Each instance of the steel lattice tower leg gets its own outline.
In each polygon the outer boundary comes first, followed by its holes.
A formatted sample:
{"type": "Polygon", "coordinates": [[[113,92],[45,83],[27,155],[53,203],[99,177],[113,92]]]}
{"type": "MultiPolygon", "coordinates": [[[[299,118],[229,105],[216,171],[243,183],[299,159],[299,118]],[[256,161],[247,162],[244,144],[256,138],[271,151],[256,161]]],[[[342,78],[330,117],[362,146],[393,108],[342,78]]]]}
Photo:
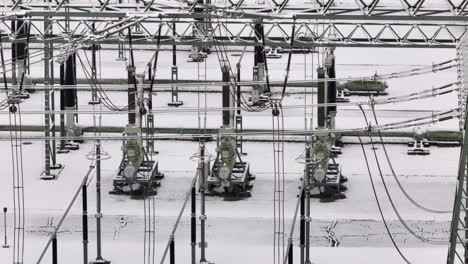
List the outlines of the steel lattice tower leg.
{"type": "Polygon", "coordinates": [[[459,103],[460,111],[462,114],[460,120],[460,127],[463,132],[463,143],[460,156],[456,194],[454,203],[452,220],[451,225],[450,242],[447,260],[447,264],[459,263],[468,264],[468,182],[467,178],[468,172],[468,141],[466,112],[467,106],[466,94],[468,85],[466,78],[466,74],[468,69],[468,37],[464,35],[457,49],[457,53],[459,61],[458,76],[459,85],[460,89],[459,94],[459,103]]]}

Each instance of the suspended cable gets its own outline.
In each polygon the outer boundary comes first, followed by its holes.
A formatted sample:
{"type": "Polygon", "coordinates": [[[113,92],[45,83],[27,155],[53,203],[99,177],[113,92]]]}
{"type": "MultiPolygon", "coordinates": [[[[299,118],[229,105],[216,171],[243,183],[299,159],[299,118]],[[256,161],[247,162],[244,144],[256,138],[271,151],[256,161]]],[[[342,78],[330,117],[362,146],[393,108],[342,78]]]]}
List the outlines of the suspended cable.
{"type": "MultiPolygon", "coordinates": [[[[380,131],[377,131],[378,135],[380,139],[380,142],[382,147],[388,164],[392,173],[392,175],[395,180],[396,181],[399,188],[407,199],[409,201],[415,206],[420,209],[427,212],[439,214],[443,214],[452,213],[452,210],[437,210],[431,209],[422,205],[416,201],[416,200],[411,197],[403,186],[401,182],[398,178],[393,167],[393,165],[391,161],[386,147],[384,142],[380,131]]],[[[372,104],[371,107],[375,122],[378,126],[378,122],[377,117],[375,111],[375,106],[374,108],[372,104]]]]}
{"type": "MultiPolygon", "coordinates": [[[[434,244],[438,244],[442,245],[447,243],[449,241],[437,241],[422,237],[422,236],[418,235],[415,231],[411,229],[404,219],[403,219],[394,202],[389,191],[385,180],[383,174],[377,154],[375,146],[372,137],[369,132],[369,138],[371,143],[374,156],[375,160],[379,173],[381,179],[388,199],[389,199],[391,206],[397,217],[399,221],[408,232],[412,235],[418,239],[423,242],[434,244]]],[[[365,121],[368,122],[367,118],[364,112],[362,110],[365,121]]],[[[383,141],[381,141],[383,146],[383,141]]],[[[380,131],[377,132],[380,134],[380,131]]],[[[381,140],[383,140],[382,137],[381,140]]]]}
{"type": "Polygon", "coordinates": [[[362,149],[365,162],[370,180],[372,187],[373,192],[376,203],[382,220],[388,235],[394,247],[397,251],[399,255],[407,264],[411,264],[411,263],[402,252],[401,250],[394,239],[384,215],[381,206],[376,190],[374,182],[372,176],[370,168],[369,163],[365,149],[361,139],[360,135],[356,133],[356,135],[358,138],[362,149]]]}

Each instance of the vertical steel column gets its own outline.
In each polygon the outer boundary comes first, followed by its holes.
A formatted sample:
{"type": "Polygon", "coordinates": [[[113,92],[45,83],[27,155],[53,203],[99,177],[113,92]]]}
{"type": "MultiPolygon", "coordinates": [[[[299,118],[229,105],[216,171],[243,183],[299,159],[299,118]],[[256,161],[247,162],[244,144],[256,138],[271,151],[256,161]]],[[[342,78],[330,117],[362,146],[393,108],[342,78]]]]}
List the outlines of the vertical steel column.
{"type": "MultiPolygon", "coordinates": [[[[237,109],[235,117],[235,127],[236,133],[240,134],[241,133],[243,132],[243,120],[241,112],[241,87],[239,84],[236,88],[236,105],[237,109]]],[[[243,152],[243,137],[240,135],[236,135],[236,145],[238,152],[242,155],[247,154],[243,152]]],[[[240,63],[237,63],[236,66],[237,82],[240,82],[241,76],[241,67],[240,63]]]]}
{"type": "MultiPolygon", "coordinates": [[[[59,168],[61,167],[61,165],[57,163],[56,157],[57,149],[55,137],[56,137],[56,118],[55,113],[54,113],[50,115],[51,127],[51,132],[53,140],[52,141],[51,154],[52,152],[52,163],[54,167],[59,168]]],[[[56,111],[55,110],[55,90],[54,86],[55,82],[54,65],[54,60],[50,59],[52,60],[49,60],[49,74],[50,72],[49,87],[52,89],[50,95],[50,103],[52,112],[56,111]]],[[[49,58],[53,58],[54,56],[54,52],[53,45],[52,43],[48,43],[49,47],[49,58]]],[[[53,26],[51,23],[50,28],[50,32],[54,31],[53,30],[53,26]]]]}
{"type": "Polygon", "coordinates": [[[177,65],[173,64],[173,65],[171,68],[171,82],[173,83],[171,89],[171,104],[168,105],[172,106],[179,106],[178,93],[178,83],[177,85],[178,79],[178,69],[177,65]]]}
{"type": "Polygon", "coordinates": [[[87,205],[87,186],[85,181],[82,186],[82,225],[83,231],[82,229],[83,235],[82,233],[83,241],[83,264],[88,264],[88,226],[87,205]]]}
{"type": "Polygon", "coordinates": [[[4,222],[4,244],[1,246],[4,248],[9,248],[9,246],[7,240],[7,223],[6,225],[7,219],[6,215],[7,211],[7,207],[5,207],[3,208],[4,222]]]}
{"type": "Polygon", "coordinates": [[[135,125],[135,103],[136,91],[135,86],[134,88],[135,82],[134,69],[129,65],[127,66],[128,88],[128,111],[129,109],[128,117],[128,121],[129,125],[135,125]]]}
{"type": "MultiPolygon", "coordinates": [[[[262,46],[255,46],[254,49],[254,64],[258,69],[258,78],[259,82],[264,80],[265,70],[265,60],[264,47],[262,46]]],[[[262,24],[255,24],[254,29],[255,27],[255,36],[258,42],[258,39],[262,39],[264,35],[264,28],[262,24]]],[[[264,92],[262,88],[262,93],[264,92]]]]}
{"type": "MultiPolygon", "coordinates": [[[[177,62],[176,47],[175,40],[172,46],[172,59],[171,76],[171,80],[173,84],[171,88],[171,102],[167,104],[170,106],[175,106],[177,107],[183,105],[183,101],[179,101],[178,86],[177,81],[178,83],[178,69],[177,62]]],[[[176,29],[176,23],[173,23],[172,26],[173,32],[173,36],[177,36],[176,29]]]]}
{"type": "MultiPolygon", "coordinates": [[[[92,65],[91,69],[91,73],[93,81],[97,82],[97,62],[96,53],[97,45],[93,43],[91,46],[91,61],[92,65]]],[[[94,87],[92,90],[91,101],[90,100],[89,104],[99,104],[100,102],[97,93],[97,87],[94,87]]],[[[95,30],[95,23],[93,22],[91,26],[92,31],[94,34],[95,30]]]]}
{"type": "Polygon", "coordinates": [[[60,92],[60,111],[61,109],[60,118],[60,137],[62,138],[60,141],[60,152],[67,152],[66,147],[66,142],[63,138],[66,136],[65,125],[65,115],[63,112],[65,109],[65,90],[63,86],[64,84],[65,86],[65,62],[60,65],[60,83],[61,87],[60,92]]]}
{"type": "MultiPolygon", "coordinates": [[[[254,46],[254,56],[253,79],[255,81],[263,81],[265,74],[265,63],[264,46],[254,46]]],[[[265,85],[257,85],[252,87],[252,96],[251,96],[253,104],[258,104],[260,99],[259,95],[265,92],[265,85]]],[[[262,24],[254,24],[255,34],[255,41],[257,42],[264,37],[263,27],[262,24]]]]}
{"type": "Polygon", "coordinates": [[[170,264],[175,264],[175,242],[173,238],[170,244],[170,264]]]}
{"type": "MultiPolygon", "coordinates": [[[[15,49],[16,55],[15,53],[15,58],[17,65],[17,74],[17,82],[21,82],[22,76],[26,73],[26,69],[25,67],[26,65],[25,60],[27,60],[26,45],[26,43],[21,42],[14,44],[16,45],[15,49]]],[[[28,32],[27,27],[28,25],[21,19],[25,18],[23,16],[19,16],[17,21],[16,22],[17,38],[24,39],[26,36],[26,32],[28,32]]]]}
{"type": "MultiPolygon", "coordinates": [[[[14,42],[12,42],[11,45],[11,55],[12,65],[11,69],[12,77],[12,85],[17,85],[17,80],[16,65],[17,59],[16,48],[17,44],[14,42]]],[[[11,31],[16,33],[16,29],[17,29],[15,20],[12,20],[11,23],[11,31]]]]}
{"type": "Polygon", "coordinates": [[[100,142],[98,141],[96,145],[96,158],[97,156],[96,165],[96,231],[97,255],[96,260],[103,260],[102,256],[101,247],[101,220],[102,216],[101,209],[101,163],[100,146],[100,142]]]}
{"type": "MultiPolygon", "coordinates": [[[[327,93],[328,98],[328,103],[336,103],[336,96],[337,92],[336,87],[336,81],[334,80],[329,80],[331,81],[327,81],[327,88],[328,92],[327,93]]],[[[331,65],[327,65],[327,74],[328,78],[332,79],[336,78],[335,57],[333,52],[332,50],[329,56],[330,64],[331,65]]],[[[336,106],[328,106],[328,113],[332,112],[336,112],[336,106]]]]}
{"type": "Polygon", "coordinates": [[[200,241],[200,247],[201,251],[200,256],[200,263],[204,263],[206,262],[205,251],[206,247],[205,234],[205,223],[206,219],[205,210],[205,183],[207,175],[205,175],[206,171],[205,166],[206,166],[205,161],[205,145],[203,141],[202,140],[200,147],[200,163],[199,167],[200,171],[199,173],[200,177],[200,205],[201,203],[200,210],[201,208],[200,217],[200,229],[201,227],[200,236],[201,240],[200,241]]]}
{"type": "Polygon", "coordinates": [[[129,27],[129,34],[130,58],[130,62],[127,66],[128,88],[128,121],[129,125],[137,125],[136,122],[136,115],[135,111],[136,107],[136,92],[137,94],[136,85],[136,78],[135,74],[136,74],[135,70],[133,54],[131,42],[132,42],[131,30],[129,27]]]}
{"type": "Polygon", "coordinates": [[[195,184],[192,188],[191,193],[191,254],[192,262],[190,263],[195,264],[196,262],[196,213],[196,199],[195,184]]]}
{"type": "MultiPolygon", "coordinates": [[[[45,144],[45,149],[44,147],[45,155],[45,163],[44,174],[46,177],[50,176],[51,162],[51,153],[50,131],[51,127],[49,110],[50,112],[50,92],[49,88],[50,80],[49,68],[50,58],[49,43],[44,43],[44,83],[45,87],[44,94],[44,108],[45,112],[44,117],[44,122],[45,144]]],[[[45,16],[44,26],[44,30],[45,38],[49,38],[46,36],[51,33],[48,28],[50,24],[50,20],[45,16]]]]}
{"type": "MultiPolygon", "coordinates": [[[[64,84],[67,86],[64,92],[64,96],[65,110],[72,111],[76,110],[76,106],[77,92],[75,85],[76,85],[76,54],[71,54],[67,59],[65,63],[64,76],[64,84]]],[[[65,127],[66,125],[66,134],[74,136],[75,122],[75,114],[71,112],[66,114],[65,127]]]]}
{"type": "Polygon", "coordinates": [[[306,165],[305,166],[306,170],[304,179],[305,183],[304,187],[305,201],[305,214],[306,212],[305,219],[305,264],[309,264],[311,263],[310,258],[310,181],[311,181],[310,177],[310,173],[311,169],[310,166],[311,158],[311,154],[310,145],[306,145],[305,156],[306,165]]]}
{"type": "MultiPolygon", "coordinates": [[[[195,18],[195,22],[193,25],[192,30],[192,34],[195,38],[197,36],[197,32],[200,30],[204,33],[205,33],[206,26],[204,23],[205,18],[195,18]]],[[[202,50],[203,51],[205,47],[203,46],[199,46],[193,45],[192,48],[191,53],[191,57],[192,61],[197,62],[201,61],[200,56],[200,50],[202,50]]],[[[204,8],[202,7],[197,7],[197,5],[202,5],[204,4],[204,0],[196,0],[196,4],[195,2],[193,6],[194,6],[193,11],[196,14],[200,14],[204,12],[204,8]]]]}
{"type": "MultiPolygon", "coordinates": [[[[177,45],[175,43],[175,39],[174,42],[172,46],[172,65],[175,66],[177,65],[177,61],[176,58],[177,60],[176,51],[177,45]]],[[[176,29],[176,23],[173,23],[172,25],[173,33],[174,38],[177,34],[176,29]]]]}
{"type": "MultiPolygon", "coordinates": [[[[336,81],[332,80],[333,81],[327,81],[326,83],[327,95],[327,102],[330,103],[336,103],[336,98],[337,92],[336,81]]],[[[335,57],[333,48],[330,48],[330,52],[328,56],[329,64],[328,66],[327,64],[327,77],[331,79],[332,79],[336,78],[335,61],[335,57]]],[[[336,114],[337,109],[336,105],[332,105],[334,106],[328,106],[326,107],[327,111],[327,118],[330,117],[330,124],[328,124],[330,128],[334,128],[335,124],[335,121],[334,121],[336,114]]]]}
{"type": "MultiPolygon", "coordinates": [[[[304,186],[301,192],[300,203],[300,264],[304,264],[305,258],[305,194],[305,188],[306,184],[304,184],[304,186]]],[[[305,176],[303,180],[305,181],[305,176]]]]}
{"type": "Polygon", "coordinates": [[[96,222],[96,243],[97,255],[96,260],[91,263],[96,263],[107,264],[111,261],[105,260],[102,256],[102,240],[101,233],[102,235],[101,224],[102,215],[101,208],[101,155],[100,140],[98,140],[96,146],[95,150],[96,154],[96,216],[95,214],[96,222]]]}
{"type": "Polygon", "coordinates": [[[57,264],[58,262],[57,251],[58,253],[57,246],[57,238],[55,235],[52,240],[52,264],[57,264]]]}
{"type": "Polygon", "coordinates": [[[466,193],[468,189],[467,173],[468,159],[468,140],[466,118],[465,116],[465,125],[464,138],[461,152],[458,172],[457,187],[457,192],[455,198],[451,226],[450,244],[447,259],[447,264],[454,264],[456,258],[464,260],[460,262],[464,264],[468,263],[468,241],[467,243],[468,235],[466,228],[468,223],[467,207],[468,201],[466,193]],[[460,244],[463,246],[463,254],[457,253],[457,245],[460,244]],[[460,223],[463,223],[462,228],[459,228],[460,223]]]}
{"type": "MultiPolygon", "coordinates": [[[[223,111],[222,117],[223,123],[223,127],[226,128],[231,126],[231,110],[229,110],[230,104],[231,93],[230,92],[230,84],[226,84],[222,86],[222,103],[223,111]]],[[[222,69],[222,81],[225,82],[229,82],[230,78],[230,74],[228,65],[223,65],[222,69]]]]}
{"type": "Polygon", "coordinates": [[[293,246],[292,242],[289,246],[288,255],[288,264],[293,264],[293,246]]]}
{"type": "MultiPolygon", "coordinates": [[[[237,115],[241,116],[241,87],[242,86],[238,85],[236,91],[236,97],[237,115]]],[[[240,63],[237,63],[236,66],[237,82],[240,82],[241,80],[241,67],[240,63]]]]}
{"type": "MultiPolygon", "coordinates": [[[[468,210],[466,206],[468,205],[468,197],[466,194],[466,190],[468,190],[468,180],[466,179],[467,175],[468,165],[468,157],[466,153],[468,146],[468,145],[464,145],[463,147],[465,153],[463,159],[463,172],[462,174],[465,178],[464,183],[465,181],[464,191],[465,189],[464,196],[462,196],[462,197],[464,201],[464,205],[463,209],[465,213],[463,220],[463,227],[464,225],[463,232],[463,238],[465,239],[461,240],[465,243],[463,245],[464,251],[464,264],[468,263],[468,213],[467,209],[468,210]]],[[[466,133],[464,136],[467,137],[466,133]]]]}
{"type": "MultiPolygon", "coordinates": [[[[462,117],[463,144],[461,148],[460,158],[458,172],[457,186],[453,210],[451,226],[450,241],[447,257],[447,264],[454,264],[456,259],[460,259],[460,263],[467,264],[468,260],[468,194],[467,196],[468,188],[468,135],[467,131],[468,127],[468,115],[466,115],[468,107],[466,96],[462,95],[459,99],[460,108],[464,109],[462,117]],[[463,249],[463,253],[459,252],[461,248],[456,245],[461,245],[463,249]]],[[[464,35],[458,45],[459,51],[459,66],[460,76],[466,76],[466,71],[468,71],[468,36],[464,35]]],[[[467,82],[466,78],[459,78],[460,88],[464,90],[467,86],[467,82]]]]}
{"type": "MultiPolygon", "coordinates": [[[[325,78],[325,73],[324,69],[320,67],[321,68],[317,68],[318,88],[318,94],[317,96],[318,104],[323,104],[327,102],[327,100],[325,82],[321,81],[325,78]]],[[[320,106],[319,105],[317,112],[317,117],[318,127],[320,128],[324,128],[326,124],[327,112],[327,111],[326,107],[320,106]]]]}

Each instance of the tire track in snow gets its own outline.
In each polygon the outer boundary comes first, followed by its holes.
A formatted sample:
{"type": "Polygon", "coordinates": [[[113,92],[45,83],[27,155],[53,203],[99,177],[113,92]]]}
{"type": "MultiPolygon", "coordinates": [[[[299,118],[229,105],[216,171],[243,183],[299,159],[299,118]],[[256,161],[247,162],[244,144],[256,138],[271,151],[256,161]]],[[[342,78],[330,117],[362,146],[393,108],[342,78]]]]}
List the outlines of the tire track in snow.
{"type": "Polygon", "coordinates": [[[126,220],[128,220],[128,216],[123,216],[118,219],[118,225],[114,227],[114,240],[118,240],[121,230],[127,226],[129,222],[126,220]]]}
{"type": "Polygon", "coordinates": [[[326,237],[331,244],[332,247],[338,247],[340,243],[338,239],[336,238],[335,233],[333,230],[336,226],[337,225],[337,221],[335,219],[330,225],[326,227],[326,231],[327,233],[326,237]]]}

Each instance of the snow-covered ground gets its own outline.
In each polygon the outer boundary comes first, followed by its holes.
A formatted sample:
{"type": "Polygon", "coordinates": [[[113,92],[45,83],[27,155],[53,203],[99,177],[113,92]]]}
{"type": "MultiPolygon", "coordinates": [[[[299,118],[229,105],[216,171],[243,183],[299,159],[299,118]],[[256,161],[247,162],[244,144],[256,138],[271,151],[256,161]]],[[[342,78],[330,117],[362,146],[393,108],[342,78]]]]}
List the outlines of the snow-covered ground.
{"type": "MultiPolygon", "coordinates": [[[[350,263],[372,263],[359,257],[365,251],[385,258],[385,263],[400,263],[383,228],[372,193],[360,146],[350,145],[343,148],[344,153],[339,159],[349,179],[346,199],[330,203],[321,203],[314,199],[311,206],[312,224],[311,238],[313,247],[312,260],[316,263],[336,263],[341,257],[350,256],[350,263]],[[339,248],[329,248],[325,230],[335,219],[338,223],[334,231],[341,244],[339,248]]],[[[273,183],[271,143],[247,143],[244,147],[253,172],[256,176],[251,198],[238,201],[226,201],[217,197],[209,197],[207,201],[208,225],[207,229],[208,255],[214,263],[228,263],[264,261],[268,264],[272,254],[273,200],[272,187],[273,183]]],[[[48,239],[47,232],[51,230],[47,225],[49,217],[53,217],[53,224],[57,223],[87,169],[89,161],[83,156],[93,148],[93,142],[82,143],[80,150],[59,156],[59,161],[66,166],[56,181],[40,181],[42,144],[35,142],[24,146],[26,210],[27,214],[26,235],[26,263],[33,263],[37,258],[40,250],[48,239]]],[[[111,159],[103,162],[104,255],[115,263],[142,263],[143,239],[143,204],[141,200],[134,200],[129,197],[107,194],[112,188],[112,180],[120,159],[120,142],[103,142],[103,149],[113,155],[111,159]],[[120,253],[124,247],[126,254],[120,253]]],[[[459,148],[432,148],[432,155],[424,157],[408,157],[405,153],[406,147],[391,145],[388,149],[399,178],[412,196],[423,204],[439,210],[450,210],[453,200],[458,154],[459,148]]],[[[193,176],[196,164],[188,158],[197,151],[198,143],[163,141],[157,143],[159,166],[166,176],[156,197],[157,259],[166,243],[187,188],[193,176]]],[[[439,239],[447,239],[450,214],[436,215],[421,212],[406,200],[398,189],[387,165],[382,166],[391,193],[404,219],[423,236],[439,239]]],[[[435,246],[424,244],[411,237],[399,224],[385,196],[374,165],[372,171],[384,209],[384,213],[399,244],[414,262],[440,263],[445,256],[446,246],[435,246]],[[421,255],[426,247],[431,247],[430,258],[421,255]]],[[[286,212],[287,230],[291,224],[302,167],[294,159],[303,152],[303,144],[287,144],[285,148],[286,212]]],[[[79,201],[74,207],[59,236],[59,259],[79,259],[81,247],[80,215],[81,209],[79,201]]],[[[189,257],[189,211],[187,210],[176,236],[177,246],[177,264],[189,257]]],[[[11,176],[7,173],[0,188],[0,200],[4,206],[11,207],[11,176]]],[[[94,246],[95,225],[91,215],[94,210],[94,181],[89,188],[89,205],[91,237],[90,249],[94,246]]],[[[1,142],[1,156],[9,157],[9,143],[1,142]]],[[[0,258],[5,259],[11,253],[11,249],[1,249],[0,258]]],[[[214,152],[214,143],[208,143],[208,152],[214,152]]],[[[11,171],[10,162],[5,162],[4,171],[11,171]]],[[[11,219],[8,226],[11,232],[11,219]]],[[[367,152],[372,153],[368,145],[367,152]]],[[[298,239],[296,231],[294,239],[298,239]]],[[[382,155],[380,146],[378,152],[382,155]]]]}

